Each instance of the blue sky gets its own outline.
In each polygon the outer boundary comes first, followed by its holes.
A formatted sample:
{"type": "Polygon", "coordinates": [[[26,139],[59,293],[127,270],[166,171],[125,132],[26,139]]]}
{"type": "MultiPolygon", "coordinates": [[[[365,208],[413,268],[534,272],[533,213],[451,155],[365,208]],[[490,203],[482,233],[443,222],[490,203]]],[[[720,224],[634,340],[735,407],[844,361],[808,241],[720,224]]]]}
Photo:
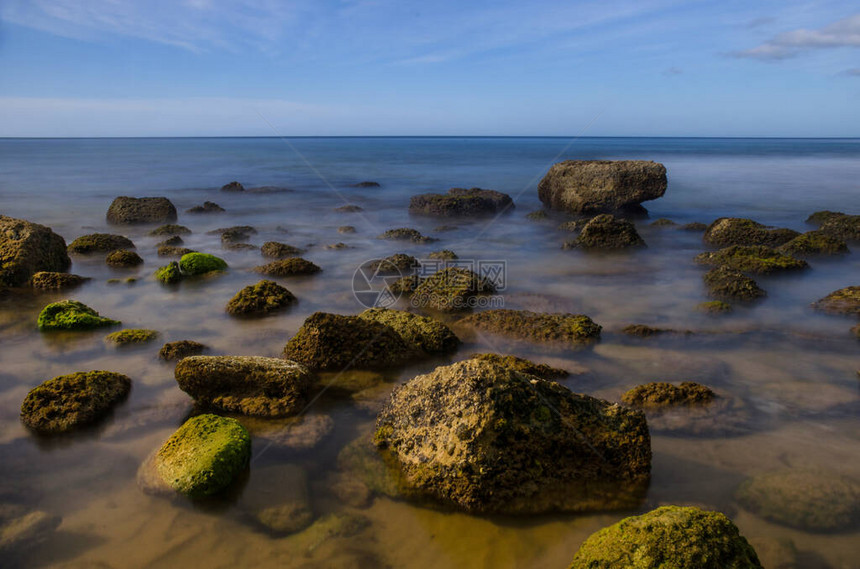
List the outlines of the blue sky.
{"type": "Polygon", "coordinates": [[[583,2],[344,0],[149,0],[3,0],[0,4],[0,136],[437,135],[732,136],[860,136],[860,6],[854,1],[682,1],[658,0],[583,2]]]}

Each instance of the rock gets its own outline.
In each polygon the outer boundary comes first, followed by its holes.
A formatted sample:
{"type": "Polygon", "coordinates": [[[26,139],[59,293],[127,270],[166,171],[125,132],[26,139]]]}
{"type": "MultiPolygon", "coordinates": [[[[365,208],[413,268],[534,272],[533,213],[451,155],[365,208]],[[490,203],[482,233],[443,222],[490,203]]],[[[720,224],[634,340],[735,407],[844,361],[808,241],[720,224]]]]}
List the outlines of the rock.
{"type": "Polygon", "coordinates": [[[82,236],[77,238],[69,244],[68,249],[70,253],[82,254],[99,253],[105,253],[117,250],[135,248],[134,243],[129,239],[120,235],[97,233],[82,236]]]}
{"type": "Polygon", "coordinates": [[[699,303],[696,308],[698,310],[710,314],[723,314],[732,312],[733,308],[730,304],[722,301],[714,300],[716,301],[710,301],[699,303]]]}
{"type": "Polygon", "coordinates": [[[588,223],[597,216],[592,216],[568,221],[564,222],[557,226],[557,230],[561,231],[574,232],[578,232],[582,230],[585,226],[588,223]]]}
{"type": "Polygon", "coordinates": [[[62,517],[37,510],[28,510],[26,507],[14,504],[0,504],[0,555],[10,567],[15,567],[15,556],[26,551],[31,550],[50,538],[62,521],[62,517]]]}
{"type": "Polygon", "coordinates": [[[372,181],[364,181],[352,185],[351,187],[360,188],[372,188],[381,187],[381,186],[378,182],[372,181]]]}
{"type": "Polygon", "coordinates": [[[415,291],[422,281],[422,279],[417,275],[408,275],[398,279],[394,282],[388,285],[388,289],[393,295],[398,296],[405,294],[410,295],[415,291]]]}
{"type": "Polygon", "coordinates": [[[548,380],[562,379],[571,375],[567,370],[556,368],[543,364],[536,363],[526,359],[511,355],[503,355],[492,353],[479,353],[469,356],[473,359],[490,362],[510,369],[518,372],[535,376],[541,379],[548,380]]]}
{"type": "Polygon", "coordinates": [[[332,431],[334,427],[334,421],[329,415],[314,413],[308,413],[286,419],[275,421],[269,418],[262,420],[263,424],[252,430],[254,436],[266,442],[284,448],[300,451],[306,451],[314,448],[322,442],[332,431]]]}
{"type": "Polygon", "coordinates": [[[664,506],[645,514],[626,518],[591,535],[580,547],[570,565],[570,569],[613,569],[617,568],[644,569],[693,568],[700,569],[762,569],[755,551],[731,521],[722,513],[705,511],[695,507],[664,506]]]}
{"type": "Polygon", "coordinates": [[[266,275],[277,277],[302,276],[315,274],[321,271],[321,268],[315,264],[300,257],[292,257],[271,262],[265,265],[255,267],[253,271],[266,275]]]}
{"type": "Polygon", "coordinates": [[[295,296],[287,289],[272,281],[262,280],[256,284],[244,287],[229,301],[226,307],[227,313],[235,316],[242,315],[263,315],[268,314],[293,304],[296,300],[295,296]]]}
{"type": "Polygon", "coordinates": [[[770,247],[776,247],[784,244],[800,235],[797,231],[784,228],[774,228],[765,226],[749,219],[741,218],[717,218],[707,229],[703,238],[704,242],[710,245],[720,247],[728,247],[734,245],[760,245],[770,247]]]}
{"type": "Polygon", "coordinates": [[[373,500],[373,495],[369,487],[361,481],[346,473],[338,473],[329,477],[328,484],[330,491],[345,505],[356,508],[366,508],[370,506],[373,500]]]}
{"type": "Polygon", "coordinates": [[[215,235],[222,236],[226,233],[235,236],[243,234],[246,234],[246,238],[251,235],[258,234],[257,230],[252,226],[230,226],[232,227],[219,228],[205,233],[208,235],[215,235]]]}
{"type": "Polygon", "coordinates": [[[832,314],[839,314],[860,317],[860,286],[850,286],[833,292],[813,303],[811,307],[821,311],[832,314]]]}
{"type": "Polygon", "coordinates": [[[382,308],[370,308],[357,316],[362,319],[383,324],[390,327],[414,350],[421,350],[429,354],[450,353],[457,350],[460,344],[460,339],[444,324],[431,318],[398,310],[382,308]]]}
{"type": "Polygon", "coordinates": [[[142,224],[147,223],[170,223],[177,220],[177,212],[175,206],[165,197],[156,197],[138,198],[123,196],[114,199],[107,212],[106,219],[108,223],[118,225],[142,224]]]}
{"type": "Polygon", "coordinates": [[[42,331],[55,330],[88,330],[96,328],[121,324],[121,322],[100,316],[96,311],[80,302],[72,300],[65,300],[49,304],[42,310],[37,319],[38,328],[42,331]]]}
{"type": "Polygon", "coordinates": [[[166,224],[154,229],[149,232],[149,236],[174,236],[192,234],[191,230],[185,226],[176,224],[166,224]]]}
{"type": "Polygon", "coordinates": [[[712,252],[701,253],[695,257],[696,263],[713,266],[723,266],[736,271],[758,274],[769,274],[779,272],[803,270],[809,267],[808,263],[777,251],[765,246],[748,246],[734,245],[712,252]]]}
{"type": "Polygon", "coordinates": [[[777,251],[785,254],[799,256],[818,256],[844,254],[849,252],[848,248],[844,240],[829,235],[822,230],[806,232],[778,247],[777,251]]]}
{"type": "Polygon", "coordinates": [[[238,251],[255,251],[259,249],[256,245],[245,243],[226,242],[222,244],[222,248],[227,250],[238,251]]]}
{"type": "Polygon", "coordinates": [[[251,470],[249,482],[240,499],[239,506],[259,524],[272,532],[283,535],[297,532],[307,527],[315,520],[309,499],[307,475],[301,467],[288,465],[274,465],[251,470]]]}
{"type": "Polygon", "coordinates": [[[548,218],[548,213],[544,210],[537,210],[526,214],[525,218],[531,221],[538,221],[543,220],[548,218]]]}
{"type": "Polygon", "coordinates": [[[64,272],[70,267],[71,261],[67,253],[64,239],[55,233],[50,228],[23,220],[0,215],[0,287],[10,287],[25,286],[33,274],[41,271],[64,272]]]}
{"type": "Polygon", "coordinates": [[[131,380],[127,376],[112,372],[96,370],[59,376],[44,382],[30,391],[21,405],[21,420],[29,428],[41,434],[54,434],[63,433],[96,422],[109,413],[111,409],[126,398],[131,389],[131,380]]]}
{"type": "Polygon", "coordinates": [[[180,360],[189,356],[202,354],[208,347],[202,343],[186,340],[165,343],[159,351],[159,358],[167,361],[180,360]]]}
{"type": "Polygon", "coordinates": [[[822,471],[784,470],[757,475],[744,481],[737,489],[735,497],[741,506],[759,516],[771,521],[806,531],[822,532],[851,530],[860,517],[860,486],[854,481],[838,475],[822,471]]]}
{"type": "Polygon", "coordinates": [[[514,210],[513,201],[509,195],[496,191],[477,188],[466,189],[462,188],[452,188],[445,194],[427,193],[414,196],[410,199],[409,213],[414,214],[441,217],[452,217],[494,215],[514,210]]]}
{"type": "Polygon", "coordinates": [[[195,206],[186,210],[186,213],[193,214],[216,213],[227,211],[216,203],[209,201],[205,201],[203,205],[195,206]]]}
{"type": "Polygon", "coordinates": [[[214,271],[222,271],[227,269],[227,263],[222,259],[211,254],[199,253],[188,253],[182,256],[179,262],[179,267],[183,275],[200,275],[214,271]]]}
{"type": "Polygon", "coordinates": [[[58,290],[76,287],[91,279],[73,274],[58,272],[39,271],[33,274],[30,283],[33,288],[48,290],[58,290]]]}
{"type": "Polygon", "coordinates": [[[415,268],[419,267],[420,263],[415,257],[401,253],[398,253],[385,258],[376,260],[367,265],[368,269],[380,273],[395,274],[415,268]]]}
{"type": "Polygon", "coordinates": [[[351,234],[356,233],[356,228],[353,226],[340,226],[337,231],[341,234],[351,234]]]}
{"type": "Polygon", "coordinates": [[[301,363],[315,370],[326,370],[341,371],[348,368],[367,369],[382,369],[397,366],[415,358],[416,354],[396,331],[388,325],[358,317],[316,312],[307,318],[294,337],[289,340],[284,349],[284,357],[301,363]]]}
{"type": "Polygon", "coordinates": [[[411,228],[399,228],[395,229],[391,229],[378,236],[379,239],[398,240],[402,241],[407,240],[416,243],[428,243],[437,241],[436,239],[422,235],[419,231],[411,228]]]}
{"type": "Polygon", "coordinates": [[[352,248],[348,245],[342,242],[337,242],[339,243],[328,244],[324,246],[325,249],[332,250],[339,250],[348,249],[352,248]]]}
{"type": "Polygon", "coordinates": [[[198,252],[194,250],[189,248],[172,246],[159,246],[157,250],[158,256],[171,257],[181,257],[187,254],[198,252]]]}
{"type": "Polygon", "coordinates": [[[677,405],[705,405],[713,401],[715,394],[709,387],[693,382],[683,382],[678,386],[664,382],[654,382],[637,386],[624,394],[621,399],[625,404],[641,408],[670,406],[677,405]]]}
{"type": "Polygon", "coordinates": [[[649,225],[657,227],[673,227],[677,226],[677,223],[670,219],[666,218],[659,218],[653,222],[649,225]]]}
{"type": "Polygon", "coordinates": [[[843,215],[834,217],[821,224],[820,231],[835,238],[847,241],[860,241],[860,215],[843,215]]]}
{"type": "Polygon", "coordinates": [[[591,219],[583,228],[581,233],[574,241],[565,243],[564,248],[599,249],[621,249],[631,247],[643,247],[645,243],[631,222],[623,219],[619,219],[610,214],[602,214],[591,219]]]}
{"type": "Polygon", "coordinates": [[[691,222],[681,226],[680,229],[684,231],[695,232],[703,232],[708,229],[708,225],[704,223],[698,222],[691,222]]]}
{"type": "Polygon", "coordinates": [[[179,235],[174,235],[162,241],[155,245],[160,248],[163,247],[175,247],[179,246],[184,245],[184,241],[179,235]]]}
{"type": "Polygon", "coordinates": [[[244,192],[245,190],[243,185],[237,181],[232,181],[227,184],[223,185],[220,189],[221,191],[230,192],[244,192]]]}
{"type": "Polygon", "coordinates": [[[675,332],[669,329],[656,328],[641,324],[633,324],[624,327],[621,331],[625,334],[644,338],[666,333],[675,332]]]}
{"type": "Polygon", "coordinates": [[[444,224],[446,225],[441,225],[434,227],[433,231],[438,232],[444,232],[455,231],[459,229],[460,229],[460,227],[456,225],[444,224]]]}
{"type": "Polygon", "coordinates": [[[113,344],[120,346],[134,345],[146,343],[155,339],[159,336],[158,331],[146,329],[124,329],[107,335],[104,339],[106,343],[113,344]]]}
{"type": "Polygon", "coordinates": [[[221,242],[223,246],[240,243],[248,240],[251,236],[252,232],[247,231],[245,227],[235,227],[233,228],[227,228],[220,233],[221,242]]]}
{"type": "Polygon", "coordinates": [[[181,390],[187,393],[200,404],[223,411],[253,416],[282,417],[293,415],[301,410],[305,403],[305,397],[313,380],[312,374],[306,367],[297,362],[274,358],[251,356],[191,356],[178,361],[175,370],[175,378],[181,390]]]}
{"type": "Polygon", "coordinates": [[[414,500],[421,500],[425,498],[420,492],[409,486],[406,478],[399,466],[395,457],[390,453],[380,453],[368,434],[363,434],[342,448],[337,457],[337,465],[341,474],[358,481],[369,489],[371,493],[397,499],[408,498],[414,500]]]}
{"type": "Polygon", "coordinates": [[[738,271],[722,266],[707,271],[703,278],[711,296],[718,299],[748,301],[766,296],[766,292],[751,278],[738,271]]]}
{"type": "Polygon", "coordinates": [[[251,441],[247,431],[234,419],[208,414],[194,417],[185,422],[164,444],[157,453],[154,460],[155,470],[162,480],[176,491],[193,498],[203,497],[219,493],[228,487],[239,474],[247,468],[251,454],[251,441]]]}
{"type": "Polygon", "coordinates": [[[479,275],[464,267],[447,267],[420,281],[414,291],[411,300],[412,306],[432,309],[443,312],[454,312],[476,307],[478,296],[495,293],[496,289],[495,285],[488,279],[479,275]]]}
{"type": "Polygon", "coordinates": [[[574,394],[558,383],[546,381],[488,361],[467,360],[418,376],[396,389],[377,419],[375,443],[395,458],[409,485],[441,501],[470,512],[515,514],[554,511],[585,511],[630,508],[639,503],[649,480],[651,452],[649,435],[644,415],[588,396],[574,394]]]}
{"type": "Polygon", "coordinates": [[[591,344],[599,340],[602,327],[591,320],[588,316],[565,313],[540,313],[522,310],[502,309],[492,309],[467,316],[459,321],[457,325],[517,340],[569,347],[574,347],[591,344]]]}
{"type": "Polygon", "coordinates": [[[167,265],[158,268],[154,274],[156,279],[164,284],[176,284],[181,280],[182,276],[179,264],[174,261],[167,265]]]}
{"type": "Polygon", "coordinates": [[[352,213],[364,211],[364,208],[357,205],[351,204],[346,204],[348,205],[341,206],[334,209],[334,211],[342,213],[352,213]]]}
{"type": "Polygon", "coordinates": [[[119,268],[126,268],[138,266],[145,261],[135,252],[126,250],[116,250],[107,255],[105,261],[108,266],[119,268]]]}
{"type": "Polygon", "coordinates": [[[835,212],[826,210],[814,212],[806,220],[807,223],[817,226],[820,226],[829,221],[846,216],[846,214],[841,212],[835,212]]]}
{"type": "Polygon", "coordinates": [[[338,396],[351,396],[358,393],[373,389],[385,383],[385,378],[382,374],[375,371],[356,369],[350,369],[345,371],[329,372],[322,372],[318,373],[317,389],[338,396]]]}
{"type": "Polygon", "coordinates": [[[673,436],[724,437],[744,435],[750,431],[751,412],[749,406],[742,400],[729,394],[715,392],[708,387],[692,382],[683,382],[678,386],[663,382],[654,382],[635,387],[624,394],[621,400],[626,404],[642,410],[646,413],[650,432],[673,436]]]}
{"type": "Polygon", "coordinates": [[[576,214],[613,212],[637,205],[644,201],[656,199],[663,196],[667,187],[666,169],[662,164],[648,161],[625,160],[621,161],[589,160],[570,160],[553,165],[538,186],[538,195],[542,203],[549,208],[561,210],[576,214]]]}
{"type": "Polygon", "coordinates": [[[452,250],[444,250],[434,251],[428,254],[428,259],[441,260],[457,260],[459,257],[452,250]]]}

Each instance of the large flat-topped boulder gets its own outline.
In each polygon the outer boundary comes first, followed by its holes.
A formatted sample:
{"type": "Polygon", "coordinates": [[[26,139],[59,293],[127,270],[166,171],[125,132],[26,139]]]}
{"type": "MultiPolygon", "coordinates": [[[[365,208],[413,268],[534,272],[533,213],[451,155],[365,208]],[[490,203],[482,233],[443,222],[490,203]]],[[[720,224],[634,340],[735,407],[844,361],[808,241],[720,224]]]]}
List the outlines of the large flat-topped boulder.
{"type": "Polygon", "coordinates": [[[34,273],[42,271],[64,272],[71,266],[71,261],[67,253],[65,240],[47,227],[24,220],[0,215],[0,286],[25,286],[34,273]]]}
{"type": "Polygon", "coordinates": [[[614,212],[635,206],[644,201],[656,199],[663,196],[667,187],[666,169],[664,165],[653,161],[631,160],[614,161],[602,160],[570,160],[553,165],[538,186],[538,194],[541,201],[548,207],[576,214],[614,212]]]}
{"type": "Polygon", "coordinates": [[[177,221],[177,212],[175,206],[165,197],[148,197],[140,198],[121,196],[114,199],[109,208],[106,215],[106,222],[117,225],[126,225],[152,223],[170,223],[177,221]]]}

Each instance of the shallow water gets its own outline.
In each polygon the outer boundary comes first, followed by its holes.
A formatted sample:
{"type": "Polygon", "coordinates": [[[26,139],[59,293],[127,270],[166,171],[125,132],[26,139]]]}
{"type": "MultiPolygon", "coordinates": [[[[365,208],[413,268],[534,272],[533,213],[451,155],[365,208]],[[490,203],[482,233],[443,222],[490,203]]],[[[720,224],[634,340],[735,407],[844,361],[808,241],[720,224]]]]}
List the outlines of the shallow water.
{"type": "MultiPolygon", "coordinates": [[[[767,522],[735,505],[731,493],[745,476],[779,468],[822,468],[860,479],[860,394],[858,388],[860,345],[848,332],[855,320],[813,313],[808,304],[835,289],[860,283],[860,253],[813,262],[803,274],[757,279],[769,294],[764,302],[715,319],[694,311],[695,305],[705,299],[700,269],[691,259],[703,249],[700,234],[636,223],[649,248],[632,253],[605,255],[560,250],[566,235],[554,229],[564,216],[534,223],[523,216],[540,206],[534,186],[552,162],[574,158],[643,158],[664,162],[670,175],[666,197],[646,204],[653,219],[666,216],[680,223],[737,215],[803,231],[807,215],[818,209],[860,212],[860,140],[634,139],[346,139],[289,139],[0,140],[0,212],[51,226],[69,241],[84,233],[121,230],[105,225],[104,213],[115,195],[166,195],[178,206],[180,222],[193,230],[185,246],[222,255],[231,267],[224,275],[165,288],[149,277],[161,263],[147,228],[123,228],[147,263],[135,270],[110,269],[100,257],[75,257],[71,271],[93,280],[67,293],[15,293],[0,302],[0,496],[64,516],[58,532],[43,546],[24,555],[24,565],[38,567],[338,566],[355,567],[565,567],[587,535],[631,512],[496,519],[439,511],[379,497],[364,511],[371,524],[354,537],[331,539],[312,549],[297,536],[271,537],[241,515],[241,495],[254,487],[253,477],[229,500],[205,507],[143,494],[135,482],[138,465],[179,425],[190,410],[190,401],[175,385],[172,365],[156,359],[161,341],[192,339],[210,345],[211,353],[277,356],[307,315],[318,310],[351,314],[361,310],[352,293],[352,275],[361,262],[403,251],[419,258],[436,249],[452,249],[463,259],[506,261],[506,288],[502,295],[506,307],[584,313],[605,327],[601,342],[589,350],[537,350],[485,337],[463,346],[451,361],[477,351],[509,351],[578,372],[562,382],[573,390],[616,401],[632,385],[654,380],[702,382],[745,403],[744,433],[733,436],[696,437],[653,433],[653,477],[642,512],[662,503],[702,504],[728,513],[748,538],[791,538],[803,567],[860,568],[860,533],[856,527],[832,534],[807,533],[767,522]],[[110,369],[133,377],[133,394],[106,422],[74,437],[42,440],[27,433],[18,420],[19,405],[29,389],[50,377],[84,369],[110,369]],[[303,256],[324,268],[317,276],[277,280],[299,297],[298,305],[269,319],[235,320],[222,311],[235,291],[260,279],[250,269],[264,262],[258,251],[225,251],[209,230],[232,225],[255,225],[254,245],[273,239],[308,249],[303,256]],[[517,209],[499,220],[457,221],[455,231],[435,231],[444,221],[408,216],[409,195],[453,186],[493,188],[513,195],[517,209]],[[130,327],[156,328],[162,336],[151,346],[118,350],[103,345],[104,333],[40,334],[34,324],[43,305],[64,298],[78,299],[130,327]],[[416,245],[375,239],[383,230],[405,225],[440,239],[436,244],[416,245]],[[630,322],[697,332],[638,339],[618,332],[630,322]],[[235,178],[247,187],[273,186],[281,190],[237,195],[216,189],[235,178]],[[227,213],[195,216],[180,213],[208,199],[221,204],[227,213]],[[332,211],[345,203],[360,204],[366,211],[346,214],[332,211]],[[363,180],[378,180],[382,188],[348,187],[363,180]],[[355,225],[356,234],[338,234],[341,225],[355,225]],[[323,247],[339,241],[351,248],[332,251],[323,247]],[[106,282],[136,276],[134,284],[106,282]]],[[[341,448],[374,422],[372,412],[330,392],[316,401],[310,412],[330,415],[334,431],[312,450],[282,449],[255,436],[252,470],[274,464],[294,463],[308,472],[315,512],[357,511],[338,502],[326,483],[341,448]]],[[[382,391],[446,360],[413,366],[390,374],[382,391]]]]}

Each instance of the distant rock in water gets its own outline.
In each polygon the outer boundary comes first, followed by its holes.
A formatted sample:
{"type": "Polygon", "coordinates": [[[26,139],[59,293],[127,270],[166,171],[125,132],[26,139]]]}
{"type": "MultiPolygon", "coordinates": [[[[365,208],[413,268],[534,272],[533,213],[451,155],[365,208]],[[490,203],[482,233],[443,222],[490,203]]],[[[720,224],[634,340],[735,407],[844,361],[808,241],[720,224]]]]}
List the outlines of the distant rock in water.
{"type": "Polygon", "coordinates": [[[119,347],[138,345],[147,343],[156,339],[159,335],[158,331],[147,329],[124,329],[107,335],[104,340],[106,344],[112,344],[119,347]]]}
{"type": "Polygon", "coordinates": [[[334,211],[341,213],[350,213],[361,212],[365,209],[355,204],[346,204],[348,205],[341,206],[334,209],[334,211]]]}
{"type": "Polygon", "coordinates": [[[283,243],[271,241],[267,241],[261,248],[261,254],[265,257],[279,259],[289,257],[295,257],[301,254],[303,250],[299,248],[283,243]]]}
{"type": "Polygon", "coordinates": [[[70,267],[71,261],[67,253],[65,240],[47,227],[24,220],[0,215],[0,287],[7,286],[12,287],[25,286],[33,275],[39,271],[64,272],[70,267]]]}
{"type": "Polygon", "coordinates": [[[91,279],[87,277],[66,273],[41,271],[34,274],[31,280],[31,286],[36,289],[51,290],[57,290],[76,287],[91,279]]]}
{"type": "Polygon", "coordinates": [[[108,209],[106,217],[108,223],[119,225],[154,223],[171,223],[177,221],[177,212],[175,206],[165,197],[154,197],[138,198],[122,196],[114,199],[108,209]]]}
{"type": "Polygon", "coordinates": [[[492,215],[513,210],[513,201],[509,195],[496,191],[477,188],[466,189],[462,188],[452,188],[445,194],[428,193],[413,196],[410,201],[409,213],[413,214],[443,217],[458,217],[492,215]]]}
{"type": "Polygon", "coordinates": [[[756,281],[737,270],[724,266],[719,266],[705,273],[703,279],[709,291],[710,296],[719,300],[728,300],[751,301],[766,296],[766,291],[760,288],[756,281]]]}
{"type": "Polygon", "coordinates": [[[168,236],[187,235],[193,232],[186,226],[175,224],[165,224],[154,229],[149,232],[149,236],[168,236]]]}
{"type": "Polygon", "coordinates": [[[827,313],[834,314],[851,315],[860,317],[860,286],[850,286],[833,292],[812,304],[813,308],[827,313]]]}
{"type": "Polygon", "coordinates": [[[651,447],[645,415],[592,397],[573,393],[560,384],[517,371],[491,361],[470,359],[417,376],[396,389],[378,417],[374,440],[392,465],[399,469],[406,485],[439,501],[472,513],[530,514],[553,511],[594,511],[634,508],[642,501],[650,475],[651,447]]]}
{"type": "Polygon", "coordinates": [[[619,219],[610,214],[601,214],[588,221],[584,226],[579,236],[574,240],[565,243],[564,248],[572,248],[608,250],[614,250],[635,247],[644,247],[645,243],[630,221],[623,219],[619,219]]]}
{"type": "Polygon", "coordinates": [[[221,191],[230,192],[244,192],[245,190],[243,185],[237,181],[232,181],[227,184],[223,185],[220,189],[221,191]]]}
{"type": "Polygon", "coordinates": [[[663,196],[667,187],[666,169],[662,164],[650,161],[628,160],[617,161],[595,160],[570,160],[553,165],[538,186],[538,197],[547,207],[575,214],[615,212],[637,206],[644,201],[657,199],[663,196]]]}
{"type": "Polygon", "coordinates": [[[165,343],[159,351],[159,358],[168,361],[179,360],[189,356],[201,354],[208,349],[206,345],[198,342],[187,340],[183,340],[173,342],[165,343]]]}
{"type": "Polygon", "coordinates": [[[397,240],[404,241],[411,241],[415,243],[428,243],[437,241],[437,239],[422,235],[418,230],[411,228],[397,228],[386,230],[385,232],[378,236],[378,239],[397,240]]]}
{"type": "Polygon", "coordinates": [[[378,182],[372,181],[364,181],[352,185],[351,187],[360,188],[374,188],[382,186],[378,182]]]}
{"type": "Polygon", "coordinates": [[[226,307],[227,313],[234,316],[259,316],[269,314],[293,304],[296,300],[295,296],[287,289],[270,280],[262,280],[256,284],[247,286],[240,290],[228,303],[226,307]]]}
{"type": "Polygon", "coordinates": [[[125,250],[117,250],[108,254],[105,261],[108,266],[119,268],[125,268],[134,267],[143,264],[144,260],[136,252],[125,250]]]}
{"type": "Polygon", "coordinates": [[[226,211],[223,207],[214,202],[209,201],[205,201],[203,205],[194,206],[186,210],[186,213],[193,214],[218,213],[226,211]]]}
{"type": "Polygon", "coordinates": [[[726,247],[734,245],[777,247],[786,243],[799,236],[799,232],[790,229],[769,227],[749,219],[743,218],[717,218],[707,229],[703,237],[704,242],[710,245],[718,247],[726,247]]]}
{"type": "Polygon", "coordinates": [[[126,237],[120,235],[101,233],[95,233],[78,237],[69,244],[68,251],[75,254],[108,253],[109,252],[122,249],[131,249],[135,248],[134,243],[126,237]]]}

